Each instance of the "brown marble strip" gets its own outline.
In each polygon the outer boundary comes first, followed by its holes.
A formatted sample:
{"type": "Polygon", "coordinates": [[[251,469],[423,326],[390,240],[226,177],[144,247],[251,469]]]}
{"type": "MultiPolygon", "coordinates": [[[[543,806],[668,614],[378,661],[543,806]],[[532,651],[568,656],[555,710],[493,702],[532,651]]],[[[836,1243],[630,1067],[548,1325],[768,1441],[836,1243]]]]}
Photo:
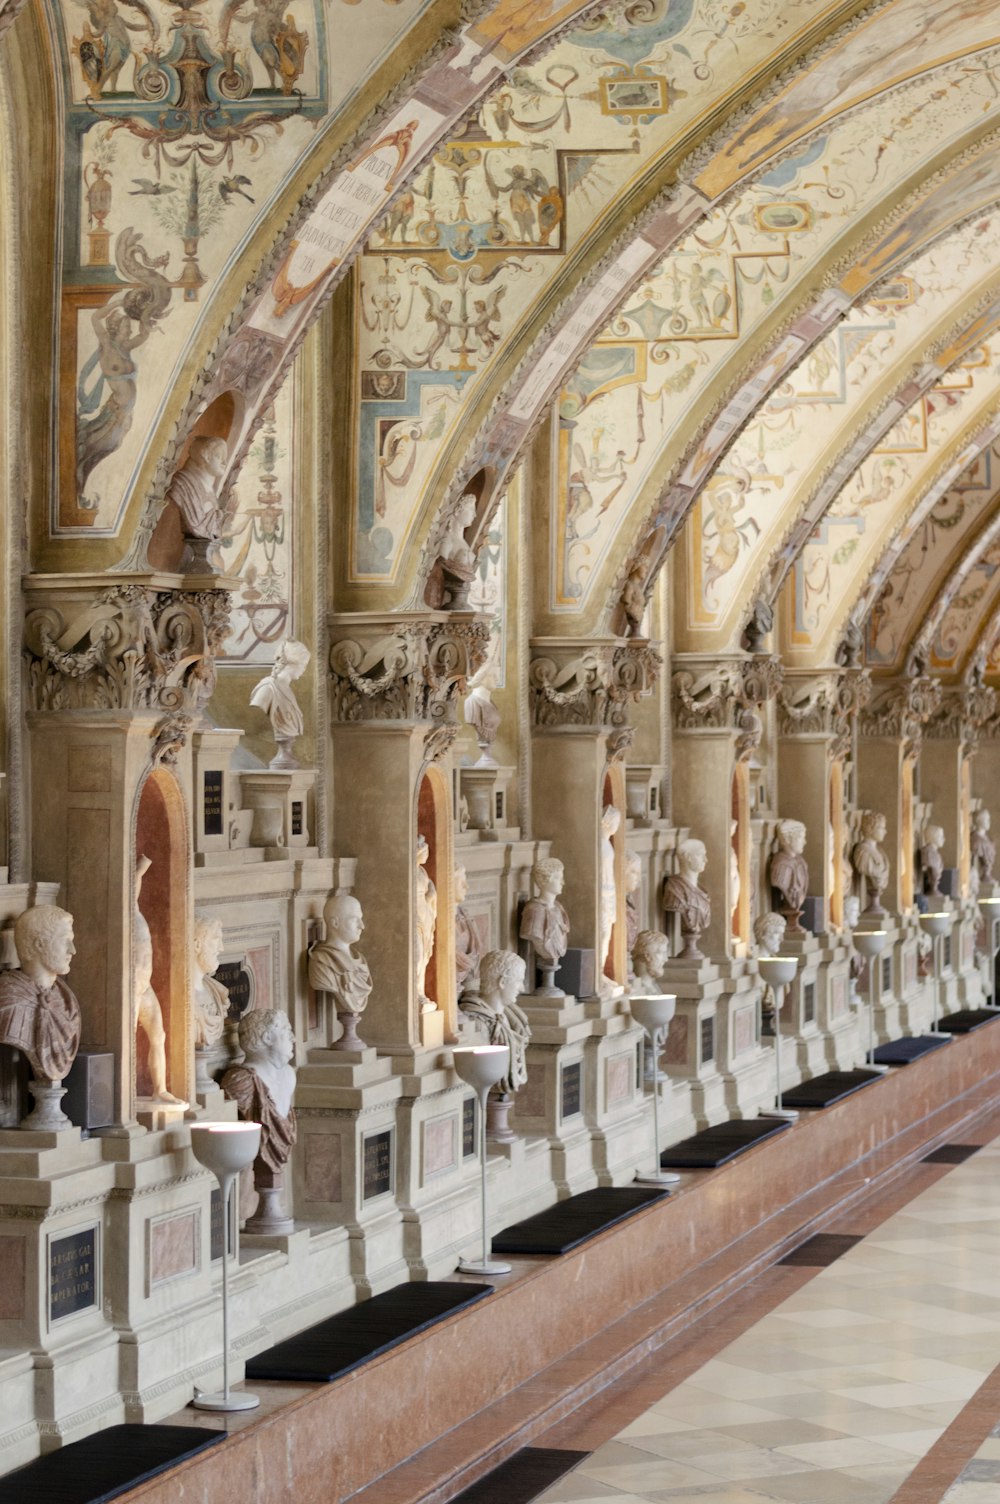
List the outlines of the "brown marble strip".
{"type": "Polygon", "coordinates": [[[1000,1365],[998,1365],[975,1393],[973,1397],[889,1500],[887,1504],[938,1504],[991,1433],[997,1422],[1000,1411],[1000,1365]]]}

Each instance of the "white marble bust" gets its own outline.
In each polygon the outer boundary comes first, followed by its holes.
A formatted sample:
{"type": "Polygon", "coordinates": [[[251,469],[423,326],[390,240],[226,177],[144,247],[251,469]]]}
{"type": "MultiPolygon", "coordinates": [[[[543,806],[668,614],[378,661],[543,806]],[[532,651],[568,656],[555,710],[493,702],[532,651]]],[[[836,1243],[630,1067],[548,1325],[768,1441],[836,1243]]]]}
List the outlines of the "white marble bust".
{"type": "Polygon", "coordinates": [[[41,904],[24,911],[14,923],[14,941],[20,969],[0,971],[0,1043],[22,1052],[33,1070],[32,1094],[37,1106],[21,1126],[56,1130],[70,1125],[58,1104],[63,1092],[61,1083],[76,1058],[81,1036],[81,1013],[76,996],[63,979],[68,973],[75,950],[72,915],[56,906],[41,904]]]}
{"type": "Polygon", "coordinates": [[[325,939],[311,947],[308,958],[308,978],[313,989],[330,997],[343,1031],[333,1047],[341,1050],[360,1049],[363,1045],[357,1034],[357,1020],[366,1008],[373,985],[367,960],[352,948],[362,935],[364,928],[363,911],[357,898],[347,893],[335,893],[328,898],[324,907],[325,939]]]}
{"type": "Polygon", "coordinates": [[[665,991],[663,973],[669,958],[669,942],[667,936],[659,931],[646,929],[638,932],[632,952],[632,963],[635,977],[630,987],[634,995],[658,996],[665,991]]]}
{"type": "Polygon", "coordinates": [[[808,890],[809,870],[803,853],[806,839],[806,827],[801,821],[790,819],[778,820],[775,835],[777,849],[771,859],[769,873],[771,886],[780,896],[790,932],[799,936],[803,933],[799,918],[808,890]]]}
{"type": "Polygon", "coordinates": [[[880,811],[867,810],[862,814],[861,829],[861,839],[856,843],[852,855],[852,862],[855,872],[864,879],[868,902],[865,912],[880,915],[885,912],[881,903],[881,896],[889,881],[889,861],[880,844],[886,837],[886,818],[880,811]]]}
{"type": "Polygon", "coordinates": [[[454,565],[463,571],[470,571],[475,567],[476,557],[475,553],[465,538],[466,529],[474,523],[477,510],[477,500],[473,493],[465,493],[460,497],[448,522],[441,542],[440,555],[446,564],[454,565]]]}
{"type": "Polygon", "coordinates": [[[180,514],[184,536],[190,539],[213,541],[221,538],[227,519],[226,512],[218,506],[218,493],[228,460],[228,446],[223,438],[200,435],[191,439],[184,464],[175,472],[166,494],[168,500],[175,503],[180,514]]]}
{"type": "Polygon", "coordinates": [[[930,898],[941,898],[940,882],[944,866],[942,851],[945,837],[943,827],[928,822],[923,831],[920,852],[920,867],[923,892],[930,898]]]}
{"type": "Polygon", "coordinates": [[[480,984],[478,994],[466,994],[459,1006],[464,1014],[484,1027],[489,1043],[507,1045],[510,1049],[510,1064],[508,1073],[493,1090],[504,1095],[515,1092],[527,1081],[526,1048],[532,1035],[527,1017],[518,1005],[517,999],[524,989],[526,968],[524,960],[514,952],[495,950],[485,953],[480,964],[480,984]]]}
{"type": "Polygon", "coordinates": [[[676,858],[678,871],[666,879],[663,892],[663,907],[669,913],[675,913],[679,916],[683,947],[676,959],[687,961],[704,959],[698,943],[711,918],[711,904],[708,896],[699,886],[698,879],[707,864],[707,852],[704,843],[694,838],[687,838],[678,845],[676,858]]]}
{"type": "Polygon", "coordinates": [[[305,671],[311,656],[308,647],[293,639],[287,639],[280,646],[270,675],[258,682],[251,693],[250,704],[268,714],[278,751],[268,766],[275,770],[293,770],[300,767],[291,750],[295,741],[302,734],[304,725],[303,716],[291,686],[305,671]]]}
{"type": "Polygon", "coordinates": [[[229,992],[213,975],[219,966],[223,945],[223,932],[221,919],[196,912],[194,923],[192,985],[194,1008],[195,1049],[205,1049],[216,1043],[223,1034],[229,1006],[229,992]]]}
{"type": "Polygon", "coordinates": [[[541,995],[564,995],[553,985],[553,976],[568,948],[570,922],[568,914],[559,898],[564,882],[564,867],[560,860],[550,857],[539,859],[532,868],[532,882],[538,894],[525,904],[521,917],[520,937],[530,943],[543,980],[535,991],[541,995]]]}
{"type": "Polygon", "coordinates": [[[970,840],[970,851],[973,864],[981,884],[992,884],[996,857],[996,847],[989,833],[991,825],[991,813],[987,808],[980,808],[973,816],[973,828],[970,840]]]}

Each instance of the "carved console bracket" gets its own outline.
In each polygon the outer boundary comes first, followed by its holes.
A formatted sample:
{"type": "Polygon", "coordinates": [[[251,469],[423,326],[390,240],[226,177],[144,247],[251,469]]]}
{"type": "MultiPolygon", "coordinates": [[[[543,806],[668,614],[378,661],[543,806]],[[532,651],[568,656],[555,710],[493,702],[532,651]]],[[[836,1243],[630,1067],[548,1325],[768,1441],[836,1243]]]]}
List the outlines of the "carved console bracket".
{"type": "Polygon", "coordinates": [[[27,605],[24,639],[28,706],[35,711],[94,710],[160,710],[165,718],[158,756],[167,758],[211,697],[215,682],[215,659],[229,631],[230,585],[185,589],[177,576],[146,576],[142,580],[124,581],[108,588],[107,576],[30,578],[24,582],[27,605]]]}
{"type": "Polygon", "coordinates": [[[737,760],[748,761],[760,743],[764,726],[758,709],[777,694],[782,682],[781,664],[773,654],[757,653],[723,658],[705,655],[677,657],[674,662],[684,665],[675,669],[671,682],[674,725],[679,730],[730,730],[737,733],[735,748],[737,760]]]}
{"type": "Polygon", "coordinates": [[[876,689],[869,702],[860,712],[859,731],[863,738],[892,738],[903,742],[906,757],[917,757],[925,728],[938,709],[942,693],[940,681],[930,676],[921,674],[892,681],[876,689]]]}
{"type": "Polygon", "coordinates": [[[787,671],[778,696],[778,732],[784,738],[826,736],[830,738],[829,753],[834,760],[846,758],[852,750],[854,728],[860,713],[868,703],[872,694],[871,673],[866,669],[849,667],[829,672],[787,671]]]}
{"type": "Polygon", "coordinates": [[[332,680],[332,714],[341,722],[382,721],[428,722],[434,725],[455,724],[458,695],[486,658],[489,635],[488,621],[482,614],[453,612],[402,613],[394,616],[342,615],[330,617],[331,647],[329,657],[332,680]]]}
{"type": "Polygon", "coordinates": [[[937,708],[925,726],[924,734],[929,738],[955,740],[961,742],[967,755],[971,755],[983,735],[992,738],[988,729],[994,725],[997,706],[996,691],[980,683],[946,688],[942,690],[937,708]]]}
{"type": "Polygon", "coordinates": [[[645,640],[532,638],[529,683],[532,724],[537,727],[575,727],[620,728],[627,726],[629,704],[654,685],[663,661],[660,653],[645,640]]]}

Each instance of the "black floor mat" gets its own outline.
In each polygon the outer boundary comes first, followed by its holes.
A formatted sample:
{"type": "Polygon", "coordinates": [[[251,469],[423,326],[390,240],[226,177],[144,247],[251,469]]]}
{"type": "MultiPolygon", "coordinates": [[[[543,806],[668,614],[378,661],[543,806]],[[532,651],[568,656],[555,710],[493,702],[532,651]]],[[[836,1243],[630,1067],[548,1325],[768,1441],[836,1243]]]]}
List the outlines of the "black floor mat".
{"type": "Polygon", "coordinates": [[[861,1235],[851,1235],[823,1233],[811,1237],[778,1262],[782,1265],[817,1267],[827,1267],[863,1240],[861,1235]]]}
{"type": "Polygon", "coordinates": [[[666,1193],[657,1188],[633,1186],[618,1188],[596,1188],[568,1198],[533,1216],[506,1228],[492,1239],[494,1253],[536,1255],[557,1255],[565,1253],[655,1201],[662,1199],[666,1193]]]}
{"type": "Polygon", "coordinates": [[[764,1139],[787,1129],[791,1124],[778,1120],[756,1119],[742,1119],[718,1124],[667,1148],[661,1155],[661,1168],[715,1168],[729,1161],[764,1139]]]}
{"type": "Polygon", "coordinates": [[[940,1146],[923,1157],[922,1162],[934,1164],[946,1164],[955,1165],[964,1163],[979,1151],[982,1146],[965,1144],[952,1143],[940,1146]]]}
{"type": "Polygon", "coordinates": [[[967,1033],[1000,1019],[1000,1010],[981,1009],[963,1009],[951,1014],[939,1022],[939,1030],[949,1033],[967,1033]]]}
{"type": "Polygon", "coordinates": [[[876,1047],[873,1061],[877,1064],[903,1066],[948,1043],[950,1036],[930,1034],[905,1038],[884,1043],[876,1047]]]}
{"type": "Polygon", "coordinates": [[[529,1504],[591,1454],[587,1452],[532,1447],[523,1449],[455,1498],[452,1504],[529,1504]]]}
{"type": "Polygon", "coordinates": [[[112,1426],[43,1456],[0,1479],[0,1497],[4,1504],[102,1504],[127,1492],[181,1462],[219,1443],[226,1434],[220,1417],[219,1429],[161,1425],[124,1424],[112,1426]]]}
{"type": "Polygon", "coordinates": [[[311,1327],[250,1359],[246,1365],[246,1379],[331,1382],[492,1292],[492,1285],[455,1282],[415,1282],[397,1286],[311,1327]]]}
{"type": "Polygon", "coordinates": [[[854,1069],[846,1071],[830,1071],[803,1083],[783,1093],[782,1106],[793,1109],[821,1109],[840,1101],[872,1083],[883,1079],[880,1073],[862,1069],[854,1069]]]}

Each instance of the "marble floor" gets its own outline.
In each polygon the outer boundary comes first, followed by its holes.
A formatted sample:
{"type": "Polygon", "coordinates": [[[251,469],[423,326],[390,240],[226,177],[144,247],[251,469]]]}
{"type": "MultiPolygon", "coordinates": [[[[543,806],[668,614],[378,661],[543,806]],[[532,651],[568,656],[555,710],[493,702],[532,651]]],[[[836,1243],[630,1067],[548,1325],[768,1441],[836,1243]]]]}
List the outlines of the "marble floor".
{"type": "Polygon", "coordinates": [[[723,1325],[680,1355],[660,1354],[646,1362],[643,1373],[537,1441],[540,1446],[562,1446],[589,1453],[572,1471],[538,1497],[535,1504],[652,1504],[656,1501],[697,1500],[702,1504],[899,1504],[1000,1504],[1000,1139],[993,1139],[961,1163],[942,1165],[936,1179],[911,1181],[889,1204],[848,1215],[815,1242],[815,1266],[808,1251],[768,1272],[727,1314],[723,1325]]]}

